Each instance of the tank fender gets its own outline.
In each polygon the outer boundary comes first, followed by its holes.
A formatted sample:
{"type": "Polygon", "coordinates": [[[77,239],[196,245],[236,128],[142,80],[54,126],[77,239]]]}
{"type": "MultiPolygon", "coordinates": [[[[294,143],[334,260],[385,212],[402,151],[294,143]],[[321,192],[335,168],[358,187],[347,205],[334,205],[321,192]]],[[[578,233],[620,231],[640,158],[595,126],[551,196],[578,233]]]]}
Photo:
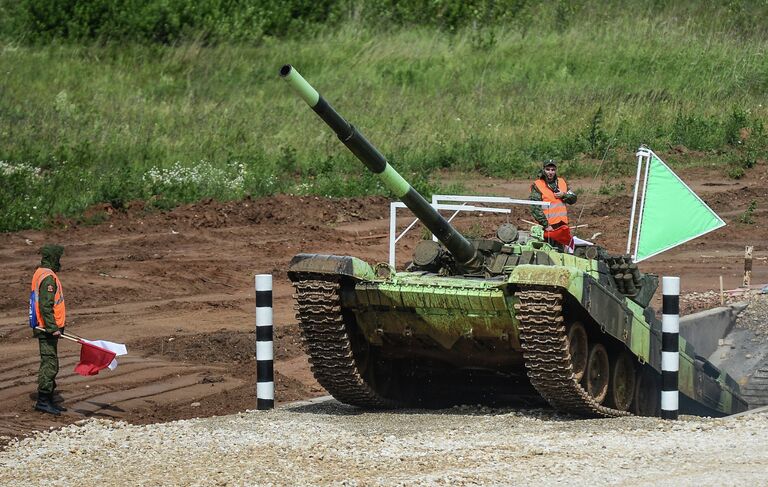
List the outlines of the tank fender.
{"type": "Polygon", "coordinates": [[[574,268],[562,266],[526,264],[515,266],[509,276],[508,281],[509,284],[554,286],[562,288],[581,301],[584,284],[584,274],[581,270],[574,268]]]}
{"type": "Polygon", "coordinates": [[[288,273],[289,278],[293,279],[296,275],[306,273],[336,275],[341,275],[355,278],[363,280],[371,280],[375,278],[375,273],[373,268],[366,262],[355,257],[317,254],[299,254],[294,256],[289,264],[288,273]]]}

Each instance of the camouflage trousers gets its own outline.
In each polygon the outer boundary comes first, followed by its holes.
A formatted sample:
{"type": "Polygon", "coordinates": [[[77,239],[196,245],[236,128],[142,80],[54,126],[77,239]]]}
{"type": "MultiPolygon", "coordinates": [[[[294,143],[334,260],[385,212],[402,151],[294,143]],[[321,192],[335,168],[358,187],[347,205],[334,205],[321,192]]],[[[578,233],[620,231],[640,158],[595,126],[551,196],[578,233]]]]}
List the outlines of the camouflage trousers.
{"type": "Polygon", "coordinates": [[[40,365],[38,375],[38,392],[48,394],[52,394],[56,387],[56,383],[55,379],[59,369],[59,362],[57,352],[58,338],[47,334],[38,336],[39,343],[40,359],[40,365]]]}

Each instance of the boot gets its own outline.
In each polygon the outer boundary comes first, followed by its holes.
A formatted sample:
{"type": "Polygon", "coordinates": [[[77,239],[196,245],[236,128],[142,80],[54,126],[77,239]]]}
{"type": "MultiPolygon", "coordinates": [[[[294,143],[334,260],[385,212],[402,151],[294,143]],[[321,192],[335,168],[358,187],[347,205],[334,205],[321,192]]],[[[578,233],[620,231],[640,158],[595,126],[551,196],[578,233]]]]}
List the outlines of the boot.
{"type": "Polygon", "coordinates": [[[62,405],[63,400],[60,395],[55,397],[55,393],[51,393],[51,404],[57,409],[61,412],[66,412],[67,408],[62,405]]]}
{"type": "Polygon", "coordinates": [[[37,402],[34,407],[36,410],[57,416],[61,414],[60,410],[54,406],[51,400],[51,394],[47,393],[39,393],[37,402]]]}

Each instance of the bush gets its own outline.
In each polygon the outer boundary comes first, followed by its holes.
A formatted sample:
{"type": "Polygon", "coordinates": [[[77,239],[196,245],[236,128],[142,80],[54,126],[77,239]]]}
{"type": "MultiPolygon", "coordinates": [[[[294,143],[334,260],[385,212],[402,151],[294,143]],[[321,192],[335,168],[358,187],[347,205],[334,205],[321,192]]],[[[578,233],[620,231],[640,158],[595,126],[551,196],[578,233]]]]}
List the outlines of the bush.
{"type": "Polygon", "coordinates": [[[750,224],[750,225],[755,223],[754,217],[754,213],[757,208],[757,202],[754,200],[752,200],[746,210],[739,216],[738,221],[744,224],[750,224]]]}
{"type": "Polygon", "coordinates": [[[624,15],[634,18],[653,16],[685,19],[694,31],[734,34],[742,38],[765,36],[766,24],[758,20],[768,15],[768,5],[762,1],[696,2],[661,2],[657,0],[626,0],[622,2],[586,2],[530,0],[176,0],[0,0],[0,35],[44,42],[54,39],[117,41],[131,40],[145,42],[171,43],[193,39],[209,42],[232,41],[257,41],[267,37],[287,37],[336,26],[343,20],[383,30],[408,26],[431,26],[452,33],[468,27],[473,29],[472,43],[479,49],[488,49],[496,44],[496,27],[514,30],[525,36],[532,31],[562,34],[582,22],[596,30],[617,16],[624,15]]]}
{"type": "Polygon", "coordinates": [[[4,24],[6,34],[23,35],[32,40],[46,42],[54,39],[116,41],[127,40],[168,44],[193,39],[205,42],[259,40],[266,36],[284,36],[306,31],[310,27],[334,25],[345,11],[345,3],[337,0],[263,0],[256,2],[245,0],[21,0],[5,10],[16,19],[4,24]]]}

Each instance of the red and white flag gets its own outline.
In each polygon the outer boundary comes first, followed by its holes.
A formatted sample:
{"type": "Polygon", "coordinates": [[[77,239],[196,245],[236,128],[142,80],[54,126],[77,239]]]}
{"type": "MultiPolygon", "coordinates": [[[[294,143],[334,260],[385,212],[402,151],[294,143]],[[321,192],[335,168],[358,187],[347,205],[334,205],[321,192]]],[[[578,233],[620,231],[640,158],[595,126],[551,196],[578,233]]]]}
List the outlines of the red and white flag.
{"type": "MultiPolygon", "coordinates": [[[[81,339],[85,342],[107,350],[111,352],[114,352],[116,356],[120,356],[128,354],[126,345],[118,343],[108,341],[104,340],[93,340],[81,339]]],[[[118,364],[117,360],[113,358],[113,359],[108,366],[109,370],[114,370],[118,364]]]]}
{"type": "Polygon", "coordinates": [[[561,225],[553,230],[544,232],[544,239],[555,242],[567,247],[573,248],[573,240],[572,235],[570,229],[567,225],[561,225]]]}
{"type": "Polygon", "coordinates": [[[102,369],[109,367],[110,363],[115,359],[116,353],[101,347],[89,343],[84,340],[80,340],[81,345],[80,360],[73,370],[78,374],[84,376],[96,375],[102,369]]]}
{"type": "MultiPolygon", "coordinates": [[[[61,330],[60,336],[65,339],[79,343],[81,346],[80,361],[76,364],[74,371],[78,374],[84,376],[96,375],[101,370],[108,368],[113,371],[117,366],[116,356],[127,355],[127,347],[123,344],[102,340],[91,341],[73,334],[67,331],[61,330]]],[[[42,332],[49,333],[42,327],[35,328],[42,332]]]]}

